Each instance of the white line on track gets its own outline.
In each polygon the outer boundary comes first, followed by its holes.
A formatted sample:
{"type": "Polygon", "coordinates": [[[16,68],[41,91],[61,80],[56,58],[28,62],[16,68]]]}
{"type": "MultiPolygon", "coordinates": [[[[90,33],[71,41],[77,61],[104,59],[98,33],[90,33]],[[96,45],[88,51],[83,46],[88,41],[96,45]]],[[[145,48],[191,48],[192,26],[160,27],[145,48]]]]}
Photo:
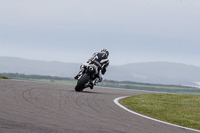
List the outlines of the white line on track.
{"type": "Polygon", "coordinates": [[[152,120],[158,122],[173,126],[185,129],[198,132],[200,133],[200,130],[197,130],[185,127],[173,124],[159,120],[146,116],[133,111],[127,108],[119,103],[119,100],[124,98],[128,96],[123,96],[125,97],[119,97],[115,99],[114,98],[114,103],[118,105],[120,107],[124,109],[129,112],[142,117],[152,120]]]}

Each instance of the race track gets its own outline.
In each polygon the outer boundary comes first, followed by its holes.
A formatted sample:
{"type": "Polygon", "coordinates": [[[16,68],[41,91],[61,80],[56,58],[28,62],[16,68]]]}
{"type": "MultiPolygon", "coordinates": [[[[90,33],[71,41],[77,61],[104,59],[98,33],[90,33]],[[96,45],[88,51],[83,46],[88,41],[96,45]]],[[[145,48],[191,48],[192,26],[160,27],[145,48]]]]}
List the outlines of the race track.
{"type": "Polygon", "coordinates": [[[129,90],[104,88],[94,87],[94,90],[87,89],[83,92],[74,92],[74,85],[69,85],[48,83],[32,82],[24,81],[6,80],[0,79],[0,133],[191,133],[196,132],[168,125],[154,121],[132,114],[121,108],[112,101],[116,98],[123,96],[128,96],[147,93],[151,92],[129,90]]]}

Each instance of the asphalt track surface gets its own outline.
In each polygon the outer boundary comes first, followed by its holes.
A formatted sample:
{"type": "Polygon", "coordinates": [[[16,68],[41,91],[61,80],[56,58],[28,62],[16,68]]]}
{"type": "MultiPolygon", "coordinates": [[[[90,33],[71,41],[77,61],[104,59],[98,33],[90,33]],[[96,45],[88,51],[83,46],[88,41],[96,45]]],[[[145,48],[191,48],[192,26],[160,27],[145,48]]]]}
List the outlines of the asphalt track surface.
{"type": "Polygon", "coordinates": [[[94,87],[94,90],[87,89],[83,92],[74,92],[74,85],[70,85],[46,83],[22,81],[8,80],[0,80],[0,133],[197,133],[192,131],[181,128],[168,125],[154,121],[135,115],[121,108],[112,101],[117,97],[137,95],[151,92],[129,90],[104,88],[94,87]]]}

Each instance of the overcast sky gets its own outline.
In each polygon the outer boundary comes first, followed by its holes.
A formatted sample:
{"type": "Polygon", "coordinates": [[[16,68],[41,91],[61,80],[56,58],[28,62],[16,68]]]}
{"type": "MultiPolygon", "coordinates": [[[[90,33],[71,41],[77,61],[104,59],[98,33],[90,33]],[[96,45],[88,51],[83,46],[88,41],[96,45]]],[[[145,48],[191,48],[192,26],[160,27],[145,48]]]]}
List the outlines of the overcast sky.
{"type": "Polygon", "coordinates": [[[27,59],[33,59],[51,61],[73,62],[82,63],[86,61],[93,53],[99,51],[103,48],[109,49],[110,53],[110,61],[112,65],[122,65],[128,63],[162,61],[175,62],[200,66],[200,0],[0,0],[0,56],[6,56],[21,57],[27,59]]]}

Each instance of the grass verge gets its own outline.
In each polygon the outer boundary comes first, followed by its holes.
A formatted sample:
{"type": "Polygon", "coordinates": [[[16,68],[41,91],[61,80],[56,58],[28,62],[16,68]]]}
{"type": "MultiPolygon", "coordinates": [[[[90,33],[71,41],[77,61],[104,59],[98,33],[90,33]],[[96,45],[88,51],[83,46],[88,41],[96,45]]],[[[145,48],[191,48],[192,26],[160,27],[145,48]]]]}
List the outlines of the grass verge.
{"type": "MultiPolygon", "coordinates": [[[[103,80],[103,82],[97,84],[97,86],[107,87],[118,88],[127,89],[142,90],[153,91],[170,93],[181,94],[200,95],[200,88],[194,87],[185,86],[179,85],[167,85],[157,84],[143,83],[128,81],[119,81],[107,80],[103,80]]],[[[23,80],[27,80],[43,82],[60,83],[67,84],[71,84],[76,85],[77,81],[72,78],[66,77],[62,77],[43,75],[28,75],[16,73],[0,73],[0,76],[4,76],[9,77],[13,79],[23,80]]]]}
{"type": "Polygon", "coordinates": [[[191,95],[171,94],[144,94],[142,95],[138,95],[125,98],[121,100],[120,101],[121,104],[130,109],[141,114],[164,121],[178,125],[195,129],[200,130],[200,95],[191,95]]]}
{"type": "Polygon", "coordinates": [[[0,76],[0,79],[11,79],[5,76],[0,76]]]}

